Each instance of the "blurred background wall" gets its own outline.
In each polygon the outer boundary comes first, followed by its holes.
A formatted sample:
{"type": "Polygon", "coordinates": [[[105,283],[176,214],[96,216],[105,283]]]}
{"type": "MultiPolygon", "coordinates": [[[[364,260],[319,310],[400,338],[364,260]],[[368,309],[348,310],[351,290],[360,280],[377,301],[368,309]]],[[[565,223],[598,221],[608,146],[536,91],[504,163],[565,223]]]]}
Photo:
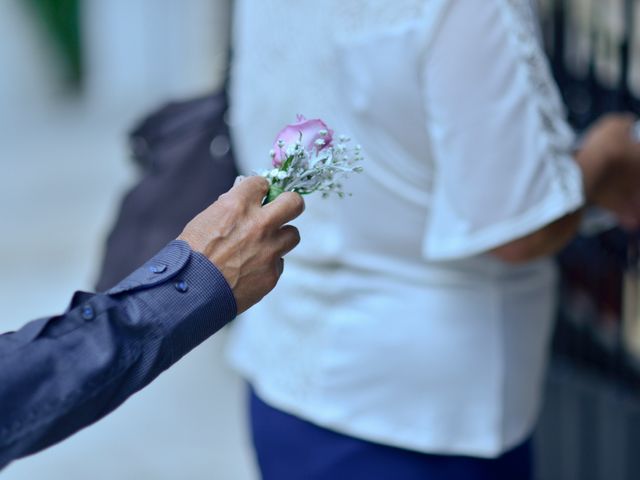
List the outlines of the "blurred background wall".
{"type": "MultiPolygon", "coordinates": [[[[225,76],[229,11],[226,0],[0,0],[0,331],[16,328],[31,319],[63,311],[74,289],[92,290],[102,254],[104,238],[113,220],[121,195],[138,175],[128,156],[126,134],[137,119],[167,100],[195,96],[218,88],[225,76]]],[[[253,479],[254,466],[249,455],[240,412],[244,401],[242,386],[220,359],[221,335],[205,343],[107,419],[35,457],[13,463],[0,476],[6,480],[66,479],[253,479]]]]}

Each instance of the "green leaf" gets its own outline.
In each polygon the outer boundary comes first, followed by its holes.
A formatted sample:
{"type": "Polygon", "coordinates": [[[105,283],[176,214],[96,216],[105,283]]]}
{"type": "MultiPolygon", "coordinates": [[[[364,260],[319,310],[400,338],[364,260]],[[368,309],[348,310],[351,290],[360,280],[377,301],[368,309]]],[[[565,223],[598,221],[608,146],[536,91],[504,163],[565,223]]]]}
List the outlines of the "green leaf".
{"type": "Polygon", "coordinates": [[[291,155],[286,158],[286,159],[282,164],[280,168],[281,171],[287,171],[290,167],[292,162],[293,162],[294,157],[295,156],[291,155]]]}

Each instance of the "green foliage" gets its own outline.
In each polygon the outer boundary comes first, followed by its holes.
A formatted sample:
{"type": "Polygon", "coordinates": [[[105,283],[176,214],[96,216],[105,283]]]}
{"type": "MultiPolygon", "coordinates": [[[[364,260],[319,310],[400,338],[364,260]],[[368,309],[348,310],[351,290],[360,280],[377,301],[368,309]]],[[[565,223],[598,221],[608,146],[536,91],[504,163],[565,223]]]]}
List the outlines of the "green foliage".
{"type": "Polygon", "coordinates": [[[27,0],[32,9],[37,15],[41,23],[54,43],[63,61],[67,80],[71,87],[79,87],[82,79],[82,49],[80,31],[80,0],[27,0]]]}

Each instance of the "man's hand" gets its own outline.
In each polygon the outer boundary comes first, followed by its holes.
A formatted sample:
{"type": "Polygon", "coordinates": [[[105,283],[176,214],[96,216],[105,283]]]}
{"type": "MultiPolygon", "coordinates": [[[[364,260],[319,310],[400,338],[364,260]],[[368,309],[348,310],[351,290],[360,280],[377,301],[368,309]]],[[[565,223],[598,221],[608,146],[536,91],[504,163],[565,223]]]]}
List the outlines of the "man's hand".
{"type": "Polygon", "coordinates": [[[249,177],[241,181],[190,222],[178,238],[189,243],[192,249],[205,255],[222,273],[232,289],[237,303],[238,314],[243,312],[263,298],[276,284],[283,270],[283,257],[300,242],[299,231],[294,227],[286,224],[301,214],[304,209],[304,202],[299,194],[288,192],[283,193],[274,201],[262,207],[262,201],[268,190],[268,183],[263,177],[249,177]]]}

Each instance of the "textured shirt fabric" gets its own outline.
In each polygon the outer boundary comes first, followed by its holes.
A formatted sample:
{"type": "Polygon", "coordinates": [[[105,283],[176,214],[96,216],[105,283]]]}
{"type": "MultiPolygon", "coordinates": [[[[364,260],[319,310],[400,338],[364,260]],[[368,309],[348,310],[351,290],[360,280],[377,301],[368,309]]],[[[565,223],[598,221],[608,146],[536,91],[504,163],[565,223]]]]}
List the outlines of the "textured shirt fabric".
{"type": "Polygon", "coordinates": [[[44,449],[103,417],[149,383],[161,373],[235,317],[236,303],[231,289],[218,269],[204,256],[191,250],[185,241],[173,241],[148,262],[106,293],[76,292],[68,309],[63,315],[33,321],[17,331],[0,335],[0,469],[12,460],[44,449]]]}
{"type": "Polygon", "coordinates": [[[245,172],[265,168],[274,135],[298,113],[323,120],[338,133],[350,134],[363,147],[365,172],[351,177],[344,186],[353,196],[343,200],[308,197],[305,214],[296,220],[303,242],[287,258],[286,269],[275,291],[234,325],[228,357],[268,404],[317,424],[366,440],[430,453],[496,456],[530,436],[537,416],[554,305],[555,271],[549,258],[516,266],[504,263],[485,252],[535,230],[582,206],[582,176],[570,153],[574,139],[538,39],[535,15],[528,0],[372,0],[236,1],[231,124],[238,163],[245,172]]]}

